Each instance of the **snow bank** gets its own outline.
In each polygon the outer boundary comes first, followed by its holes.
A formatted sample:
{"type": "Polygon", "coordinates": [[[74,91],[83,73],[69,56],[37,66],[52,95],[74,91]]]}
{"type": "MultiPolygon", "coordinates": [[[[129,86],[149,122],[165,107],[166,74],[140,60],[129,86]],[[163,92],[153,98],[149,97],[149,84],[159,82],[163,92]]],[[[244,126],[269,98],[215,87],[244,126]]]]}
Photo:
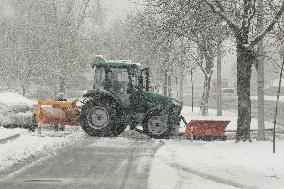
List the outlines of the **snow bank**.
{"type": "Polygon", "coordinates": [[[230,141],[224,142],[200,142],[178,141],[165,141],[166,144],[156,153],[151,169],[149,181],[149,188],[153,189],[182,188],[209,188],[213,189],[228,188],[239,188],[282,189],[284,185],[284,147],[283,149],[284,141],[277,141],[277,154],[272,154],[272,142],[235,143],[230,141]]]}
{"type": "Polygon", "coordinates": [[[3,127],[0,127],[0,139],[2,139],[18,134],[20,134],[26,131],[25,129],[16,128],[14,129],[7,129],[3,127]]]}
{"type": "MultiPolygon", "coordinates": [[[[134,130],[130,130],[129,128],[126,128],[124,132],[119,135],[120,137],[129,138],[135,139],[142,140],[150,139],[151,138],[147,135],[141,133],[134,130]]],[[[141,129],[143,128],[138,128],[141,129]]]]}
{"type": "Polygon", "coordinates": [[[75,131],[71,133],[67,134],[63,132],[55,132],[58,135],[53,135],[54,132],[49,131],[45,131],[45,135],[40,135],[26,131],[22,133],[20,137],[14,140],[4,144],[0,144],[0,170],[5,169],[17,163],[34,156],[42,152],[52,151],[63,146],[71,143],[75,143],[86,134],[80,130],[79,131],[75,131]]]}
{"type": "MultiPolygon", "coordinates": [[[[209,109],[209,112],[207,117],[202,117],[200,111],[199,107],[194,107],[194,111],[192,113],[192,110],[190,106],[184,106],[181,113],[186,119],[188,123],[191,120],[229,120],[230,122],[227,127],[226,130],[231,130],[235,131],[237,128],[237,113],[229,112],[227,111],[223,111],[223,116],[217,116],[216,117],[217,113],[215,109],[209,109]]],[[[252,118],[251,121],[251,129],[258,129],[258,120],[254,118],[252,118]]],[[[265,125],[266,129],[270,129],[273,128],[273,123],[266,121],[265,120],[265,125]]],[[[185,125],[182,123],[181,122],[179,132],[184,132],[185,130],[185,125]]],[[[278,125],[277,126],[278,129],[282,129],[282,127],[278,125]]]]}
{"type": "Polygon", "coordinates": [[[5,93],[0,93],[0,104],[11,105],[27,105],[31,106],[35,104],[36,104],[36,102],[28,99],[24,97],[21,95],[15,93],[7,92],[3,92],[5,93]]]}

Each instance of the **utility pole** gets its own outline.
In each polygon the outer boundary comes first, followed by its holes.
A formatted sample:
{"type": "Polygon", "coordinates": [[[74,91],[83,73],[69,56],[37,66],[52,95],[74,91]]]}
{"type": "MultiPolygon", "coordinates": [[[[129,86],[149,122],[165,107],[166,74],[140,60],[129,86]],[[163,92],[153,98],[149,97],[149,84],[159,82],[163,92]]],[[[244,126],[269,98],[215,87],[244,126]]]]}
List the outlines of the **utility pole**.
{"type": "Polygon", "coordinates": [[[191,77],[192,91],[192,111],[193,113],[194,101],[194,97],[193,94],[194,96],[193,88],[194,90],[193,83],[193,70],[191,67],[191,77]]]}
{"type": "Polygon", "coordinates": [[[277,117],[278,111],[279,97],[281,89],[282,84],[281,81],[282,83],[282,78],[284,66],[284,56],[283,58],[281,68],[279,82],[278,90],[277,95],[277,99],[275,113],[274,121],[273,134],[273,153],[275,153],[276,143],[276,131],[277,117]]]}
{"type": "Polygon", "coordinates": [[[180,73],[181,71],[180,76],[180,90],[179,88],[180,94],[180,99],[179,97],[180,102],[183,102],[184,99],[183,98],[184,92],[183,92],[184,76],[185,65],[184,60],[184,38],[182,38],[181,45],[182,50],[181,57],[181,68],[180,73]]]}
{"type": "Polygon", "coordinates": [[[222,98],[221,100],[222,86],[221,70],[222,58],[221,45],[222,41],[221,36],[222,28],[220,23],[220,31],[218,35],[217,48],[217,85],[216,89],[217,103],[217,116],[222,116],[222,98]]]}
{"type": "MultiPolygon", "coordinates": [[[[263,44],[263,40],[260,40],[257,46],[258,57],[257,62],[258,60],[257,67],[257,77],[258,83],[257,81],[258,91],[258,127],[257,140],[265,140],[265,133],[264,114],[264,59],[263,52],[264,54],[263,44]]],[[[258,8],[257,27],[257,32],[260,33],[262,32],[263,28],[263,0],[258,0],[258,8]]]]}

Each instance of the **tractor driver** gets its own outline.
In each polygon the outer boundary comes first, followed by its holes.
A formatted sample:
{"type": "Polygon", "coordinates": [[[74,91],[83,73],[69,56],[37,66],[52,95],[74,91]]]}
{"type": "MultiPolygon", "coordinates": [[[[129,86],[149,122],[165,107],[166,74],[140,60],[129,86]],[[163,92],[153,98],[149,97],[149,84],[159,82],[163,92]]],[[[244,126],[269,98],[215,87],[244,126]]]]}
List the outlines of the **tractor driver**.
{"type": "Polygon", "coordinates": [[[121,92],[123,91],[122,84],[118,79],[118,73],[116,73],[112,71],[110,71],[109,74],[110,86],[110,90],[112,90],[114,92],[119,93],[117,92],[121,92]]]}
{"type": "Polygon", "coordinates": [[[68,101],[64,98],[64,94],[63,93],[59,93],[58,98],[57,96],[57,101],[68,101]]]}

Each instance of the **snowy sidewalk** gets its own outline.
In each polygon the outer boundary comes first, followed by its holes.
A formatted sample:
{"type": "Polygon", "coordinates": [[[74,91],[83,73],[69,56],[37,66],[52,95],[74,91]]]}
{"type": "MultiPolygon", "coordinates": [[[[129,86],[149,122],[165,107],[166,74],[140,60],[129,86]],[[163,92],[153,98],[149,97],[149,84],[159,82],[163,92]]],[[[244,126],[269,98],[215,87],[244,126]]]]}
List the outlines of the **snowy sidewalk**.
{"type": "Polygon", "coordinates": [[[247,188],[264,189],[282,189],[284,185],[284,141],[278,141],[276,154],[272,154],[272,144],[270,141],[264,142],[240,143],[234,143],[234,141],[218,142],[202,142],[176,141],[171,140],[165,141],[165,145],[156,153],[150,174],[149,183],[149,189],[172,189],[176,188],[183,189],[191,188],[206,189],[208,188],[213,189],[247,188]]]}

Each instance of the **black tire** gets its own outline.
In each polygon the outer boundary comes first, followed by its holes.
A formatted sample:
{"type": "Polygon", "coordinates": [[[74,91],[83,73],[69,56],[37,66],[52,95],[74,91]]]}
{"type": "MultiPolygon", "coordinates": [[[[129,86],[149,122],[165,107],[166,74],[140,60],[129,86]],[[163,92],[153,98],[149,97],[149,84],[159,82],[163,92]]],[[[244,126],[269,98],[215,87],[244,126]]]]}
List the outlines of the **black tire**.
{"type": "Polygon", "coordinates": [[[121,126],[118,116],[117,112],[114,105],[105,100],[98,99],[94,99],[87,102],[86,103],[82,108],[80,116],[80,123],[82,128],[88,135],[92,136],[101,137],[116,136],[123,132],[125,128],[117,129],[121,126]]]}
{"type": "Polygon", "coordinates": [[[37,125],[36,114],[33,114],[32,119],[32,124],[28,126],[28,130],[32,132],[35,132],[35,130],[37,127],[37,125]]]}
{"type": "Polygon", "coordinates": [[[60,125],[59,130],[60,131],[65,131],[65,125],[60,125]]]}
{"type": "Polygon", "coordinates": [[[168,119],[167,116],[163,116],[159,111],[153,111],[155,112],[150,112],[145,118],[142,125],[143,127],[143,132],[150,136],[151,138],[160,139],[165,139],[169,138],[171,130],[171,124],[168,119]]]}
{"type": "Polygon", "coordinates": [[[115,131],[114,136],[118,136],[119,135],[126,129],[127,125],[125,124],[121,124],[117,123],[115,131]]]}

